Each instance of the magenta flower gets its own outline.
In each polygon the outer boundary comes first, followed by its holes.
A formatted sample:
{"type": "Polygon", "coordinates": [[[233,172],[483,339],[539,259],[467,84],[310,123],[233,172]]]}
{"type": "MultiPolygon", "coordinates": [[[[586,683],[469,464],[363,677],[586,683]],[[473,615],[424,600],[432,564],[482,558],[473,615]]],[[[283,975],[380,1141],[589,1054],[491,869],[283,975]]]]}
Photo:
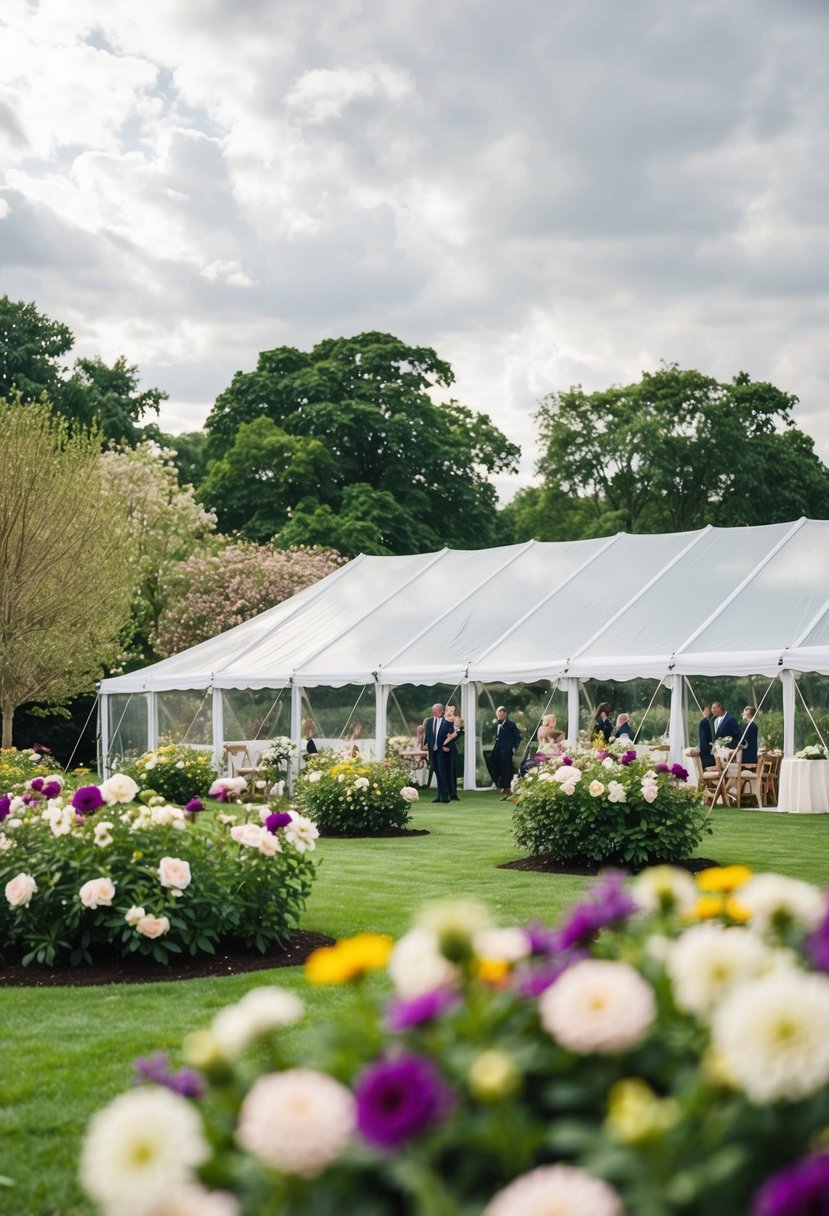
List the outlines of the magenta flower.
{"type": "Polygon", "coordinates": [[[627,876],[624,870],[605,870],[598,883],[589,892],[587,900],[573,907],[567,919],[556,933],[555,940],[557,950],[563,952],[588,943],[605,927],[626,920],[635,910],[636,904],[622,887],[627,876]]]}
{"type": "Polygon", "coordinates": [[[803,1158],[794,1165],[771,1176],[755,1197],[751,1216],[823,1216],[829,1212],[829,1154],[803,1158]]]}
{"type": "Polygon", "coordinates": [[[80,787],[76,790],[71,800],[71,805],[81,814],[92,814],[104,804],[104,799],[98,786],[91,785],[80,787]]]}
{"type": "Polygon", "coordinates": [[[192,1069],[185,1067],[175,1072],[171,1070],[166,1054],[162,1051],[157,1051],[150,1056],[136,1058],[134,1065],[137,1083],[147,1081],[164,1087],[185,1098],[201,1098],[204,1092],[204,1082],[202,1077],[192,1069]]]}
{"type": "Polygon", "coordinates": [[[619,760],[619,763],[625,766],[636,760],[637,756],[636,752],[633,748],[623,753],[619,760]]]}
{"type": "MultiPolygon", "coordinates": [[[[823,919],[814,932],[807,940],[806,946],[817,968],[825,972],[829,972],[829,900],[827,900],[826,912],[823,919]]],[[[0,820],[2,816],[2,799],[0,799],[0,820]]]]}
{"type": "Polygon", "coordinates": [[[389,1004],[386,1014],[387,1028],[393,1032],[402,1032],[424,1023],[436,1020],[459,1002],[461,996],[452,990],[444,988],[438,988],[409,999],[395,999],[389,1004]]]}
{"type": "Polygon", "coordinates": [[[286,812],[273,812],[265,818],[264,825],[268,831],[274,834],[281,828],[285,827],[292,822],[292,818],[290,814],[286,812]]]}
{"type": "Polygon", "coordinates": [[[192,798],[183,808],[188,814],[195,814],[204,810],[204,806],[199,798],[192,798]]]}
{"type": "Polygon", "coordinates": [[[562,757],[561,764],[567,766],[572,766],[573,762],[572,758],[566,755],[562,757]]]}
{"type": "Polygon", "coordinates": [[[453,1095],[440,1077],[433,1061],[429,1058],[408,1054],[392,1059],[381,1060],[367,1068],[358,1079],[356,1090],[358,1128],[368,1142],[384,1149],[395,1149],[448,1115],[454,1106],[453,1095]]]}
{"type": "Polygon", "coordinates": [[[42,794],[48,799],[56,797],[61,793],[61,785],[59,781],[51,780],[42,785],[42,794]]]}
{"type": "Polygon", "coordinates": [[[44,777],[36,777],[31,780],[29,784],[32,790],[42,792],[44,785],[44,777]]]}
{"type": "Polygon", "coordinates": [[[659,763],[656,767],[655,771],[659,773],[667,773],[671,771],[668,765],[663,763],[659,763]]]}
{"type": "Polygon", "coordinates": [[[676,763],[671,766],[671,775],[678,781],[687,781],[689,776],[688,770],[680,764],[676,763]]]}
{"type": "Polygon", "coordinates": [[[9,815],[11,799],[8,794],[0,795],[0,823],[9,815]]]}

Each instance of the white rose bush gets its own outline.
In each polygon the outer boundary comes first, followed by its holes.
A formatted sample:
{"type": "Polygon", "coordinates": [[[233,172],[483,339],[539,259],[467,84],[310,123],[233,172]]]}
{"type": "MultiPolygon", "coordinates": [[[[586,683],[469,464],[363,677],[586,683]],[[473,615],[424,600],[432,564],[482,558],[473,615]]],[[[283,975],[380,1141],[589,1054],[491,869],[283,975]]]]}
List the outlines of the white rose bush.
{"type": "Polygon", "coordinates": [[[516,842],[534,856],[547,855],[558,862],[585,865],[622,865],[633,868],[688,858],[694,853],[705,831],[705,811],[698,792],[688,784],[688,772],[682,765],[653,764],[649,759],[637,759],[635,751],[615,748],[597,750],[576,748],[532,767],[514,788],[513,832],[516,842]]]}
{"type": "Polygon", "coordinates": [[[136,758],[122,762],[122,772],[117,775],[120,784],[127,777],[134,782],[140,790],[153,792],[170,802],[184,804],[193,798],[206,795],[218,774],[211,750],[180,744],[164,744],[136,758]]]}
{"type": "Polygon", "coordinates": [[[371,761],[360,756],[344,758],[332,752],[322,752],[309,759],[295,787],[294,795],[299,805],[317,825],[322,836],[369,836],[407,828],[410,821],[412,805],[420,798],[418,792],[410,783],[410,770],[398,758],[392,757],[379,761],[371,761]]]}
{"type": "Polygon", "coordinates": [[[0,797],[0,962],[53,965],[91,963],[103,958],[148,955],[159,964],[168,964],[174,956],[215,953],[220,942],[262,951],[284,947],[297,926],[313,881],[316,826],[296,809],[271,812],[271,808],[240,805],[229,823],[205,810],[198,798],[181,808],[152,795],[136,805],[137,782],[120,772],[101,784],[66,790],[59,778],[35,777],[0,797]]]}
{"type": "Polygon", "coordinates": [[[258,986],[187,1037],[179,1071],[160,1054],[135,1063],[139,1077],[157,1093],[158,1122],[141,1123],[154,1107],[146,1086],[119,1097],[91,1120],[82,1156],[81,1180],[103,1216],[182,1212],[166,1194],[198,1197],[197,1211],[253,1216],[272,1211],[304,1216],[341,1212],[391,1216],[739,1216],[805,1216],[824,1211],[829,1185],[829,907],[825,895],[805,883],[732,866],[708,868],[694,878],[680,868],[650,868],[635,877],[609,869],[558,925],[493,928],[485,909],[468,901],[433,904],[399,942],[367,932],[314,952],[305,966],[308,984],[351,986],[330,1022],[297,1036],[304,1005],[297,993],[258,986]],[[385,968],[392,990],[362,981],[385,968]]]}

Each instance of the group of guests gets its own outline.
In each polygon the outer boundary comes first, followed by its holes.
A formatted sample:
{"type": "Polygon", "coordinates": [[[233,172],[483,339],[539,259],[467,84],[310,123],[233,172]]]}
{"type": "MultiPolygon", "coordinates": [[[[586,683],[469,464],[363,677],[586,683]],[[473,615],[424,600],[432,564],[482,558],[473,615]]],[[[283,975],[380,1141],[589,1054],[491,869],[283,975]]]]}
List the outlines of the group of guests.
{"type": "Polygon", "coordinates": [[[617,717],[614,725],[612,718],[613,711],[610,703],[604,702],[598,705],[593,725],[592,734],[594,738],[599,735],[603,735],[606,743],[612,740],[629,739],[633,742],[634,736],[634,731],[627,713],[620,713],[617,717]]]}
{"type": "Polygon", "coordinates": [[[458,755],[457,740],[463,732],[462,720],[457,714],[455,706],[436,703],[432,707],[432,715],[425,719],[418,731],[418,741],[427,752],[430,766],[435,776],[437,787],[437,795],[432,802],[445,803],[459,800],[457,790],[458,768],[458,755]]]}
{"type": "Polygon", "coordinates": [[[746,706],[741,713],[744,724],[742,728],[734,715],[728,712],[720,702],[716,701],[703,707],[698,731],[700,759],[703,769],[715,766],[716,762],[713,752],[714,744],[721,744],[731,748],[740,747],[740,763],[745,766],[757,765],[758,755],[758,728],[755,719],[756,709],[752,706],[746,706]]]}

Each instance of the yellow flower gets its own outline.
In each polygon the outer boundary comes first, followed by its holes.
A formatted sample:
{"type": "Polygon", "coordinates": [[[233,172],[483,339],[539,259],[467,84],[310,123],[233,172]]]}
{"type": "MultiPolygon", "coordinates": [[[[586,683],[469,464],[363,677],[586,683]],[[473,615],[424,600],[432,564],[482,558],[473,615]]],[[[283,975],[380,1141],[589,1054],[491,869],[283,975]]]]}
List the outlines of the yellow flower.
{"type": "Polygon", "coordinates": [[[521,1076],[515,1063],[509,1055],[498,1049],[490,1049],[477,1056],[469,1071],[469,1084],[472,1094],[480,1101],[492,1101],[511,1096],[520,1086],[521,1076]]]}
{"type": "Polygon", "coordinates": [[[364,933],[337,942],[334,946],[320,948],[311,955],[306,962],[306,979],[313,984],[341,984],[360,980],[369,972],[385,966],[393,948],[393,939],[387,935],[364,933]]]}
{"type": "Polygon", "coordinates": [[[732,865],[724,867],[711,867],[699,873],[696,880],[700,890],[707,893],[731,892],[746,883],[752,876],[752,871],[745,865],[732,865]]]}
{"type": "Polygon", "coordinates": [[[678,1103],[672,1098],[659,1099],[641,1078],[626,1078],[616,1083],[610,1090],[607,1121],[607,1127],[613,1137],[623,1143],[634,1144],[660,1136],[675,1125],[679,1117],[678,1103]]]}
{"type": "Polygon", "coordinates": [[[510,971],[510,963],[500,960],[483,959],[478,961],[476,970],[479,978],[485,983],[495,987],[502,985],[510,971]]]}
{"type": "Polygon", "coordinates": [[[722,912],[724,908],[724,901],[722,897],[717,895],[701,896],[697,901],[692,914],[698,919],[710,919],[719,916],[722,912]]]}

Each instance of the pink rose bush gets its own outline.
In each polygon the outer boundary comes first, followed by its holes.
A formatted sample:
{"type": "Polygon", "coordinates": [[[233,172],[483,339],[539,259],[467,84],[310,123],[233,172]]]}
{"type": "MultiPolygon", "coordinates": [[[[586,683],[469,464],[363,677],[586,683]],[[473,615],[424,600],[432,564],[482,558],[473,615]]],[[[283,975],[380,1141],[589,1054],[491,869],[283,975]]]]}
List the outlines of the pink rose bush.
{"type": "Polygon", "coordinates": [[[517,843],[533,855],[547,854],[558,861],[580,864],[618,864],[637,867],[662,861],[677,861],[692,855],[703,836],[704,811],[698,792],[687,783],[688,773],[681,765],[652,767],[650,759],[637,759],[634,751],[573,748],[530,769],[514,788],[513,832],[517,843]]]}
{"type": "Polygon", "coordinates": [[[610,870],[556,924],[494,927],[485,908],[468,901],[447,901],[424,909],[416,925],[397,942],[366,932],[316,952],[306,963],[306,983],[350,986],[295,1034],[305,1012],[300,994],[258,984],[184,1040],[184,1068],[176,1071],[163,1056],[135,1062],[145,1086],[118,1097],[92,1119],[82,1154],[82,1181],[102,1216],[120,1216],[129,1197],[134,1216],[191,1208],[159,1205],[165,1187],[197,1189],[200,1215],[223,1209],[244,1216],[262,1213],[375,1213],[379,1216],[732,1216],[804,1216],[825,1211],[829,1166],[829,902],[816,887],[779,875],[754,875],[745,867],[711,868],[694,878],[683,868],[644,869],[633,881],[624,871],[610,870]],[[386,968],[387,984],[363,984],[366,973],[386,968]],[[130,1152],[148,1118],[144,1154],[130,1152]]]}
{"type": "Polygon", "coordinates": [[[60,782],[23,785],[0,797],[0,961],[89,964],[103,948],[125,956],[145,953],[164,965],[176,954],[214,953],[219,942],[232,939],[263,952],[285,945],[297,926],[314,878],[315,825],[297,811],[267,814],[265,823],[244,821],[261,809],[240,805],[230,824],[213,814],[191,812],[152,796],[148,805],[131,802],[138,785],[126,774],[115,774],[103,783],[65,792],[60,782]]]}

